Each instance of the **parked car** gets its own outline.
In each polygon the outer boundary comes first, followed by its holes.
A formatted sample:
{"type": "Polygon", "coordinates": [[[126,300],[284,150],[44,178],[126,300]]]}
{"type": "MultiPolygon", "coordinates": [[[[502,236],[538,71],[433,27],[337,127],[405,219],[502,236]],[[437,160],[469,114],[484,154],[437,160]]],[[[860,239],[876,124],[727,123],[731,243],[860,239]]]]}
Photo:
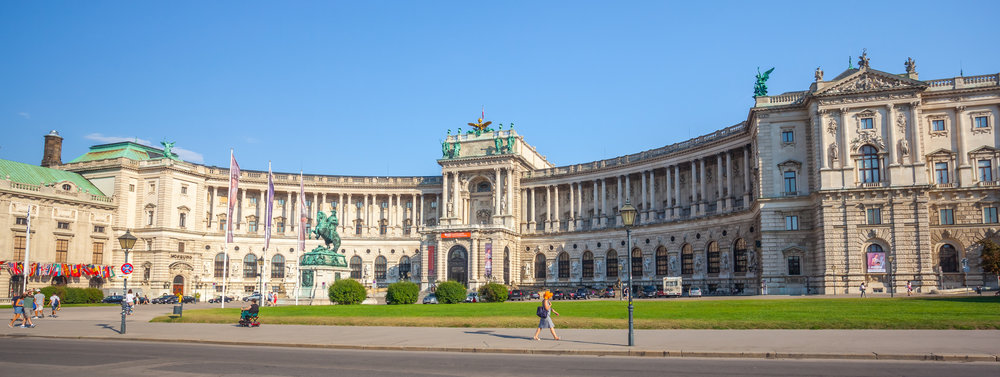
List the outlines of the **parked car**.
{"type": "Polygon", "coordinates": [[[574,299],[579,299],[585,299],[583,300],[589,299],[591,295],[589,290],[584,288],[579,288],[575,293],[574,299]]]}
{"type": "Polygon", "coordinates": [[[552,299],[555,300],[562,300],[565,298],[565,294],[564,292],[560,290],[557,290],[553,292],[553,296],[552,299]]]}
{"type": "Polygon", "coordinates": [[[438,304],[438,300],[437,299],[436,294],[432,293],[424,297],[423,301],[421,302],[424,304],[438,304]]]}
{"type": "Polygon", "coordinates": [[[540,296],[538,292],[531,292],[529,296],[529,299],[540,299],[540,296]]]}
{"type": "Polygon", "coordinates": [[[258,303],[262,302],[262,296],[260,293],[256,292],[252,294],[242,298],[242,301],[247,302],[248,302],[253,299],[256,299],[258,303]]]}
{"type": "Polygon", "coordinates": [[[612,287],[607,287],[603,292],[602,297],[609,298],[615,298],[616,296],[616,290],[612,287]]]}
{"type": "Polygon", "coordinates": [[[696,287],[689,288],[689,292],[688,296],[691,297],[700,297],[702,296],[702,292],[700,288],[696,287]]]}
{"type": "MultiPolygon", "coordinates": [[[[217,297],[208,300],[209,303],[220,303],[221,301],[221,296],[215,296],[217,297]]],[[[228,297],[228,295],[225,299],[225,302],[231,302],[235,300],[233,297],[228,297]]]]}
{"type": "Polygon", "coordinates": [[[101,303],[108,303],[119,304],[124,300],[124,296],[118,295],[111,295],[113,296],[108,296],[103,299],[101,303]]]}
{"type": "Polygon", "coordinates": [[[166,303],[167,300],[172,297],[176,300],[176,296],[169,295],[165,295],[151,299],[149,303],[156,304],[162,304],[166,303]]]}
{"type": "Polygon", "coordinates": [[[642,298],[656,298],[658,295],[658,291],[657,287],[652,285],[647,285],[649,286],[644,286],[641,292],[637,297],[642,298]]]}
{"type": "Polygon", "coordinates": [[[479,302],[478,292],[470,292],[472,293],[468,293],[467,297],[465,300],[466,303],[475,303],[479,302]]]}
{"type": "MultiPolygon", "coordinates": [[[[183,303],[193,303],[197,302],[197,299],[195,297],[191,296],[183,296],[183,303]]],[[[176,299],[176,296],[175,297],[176,299]]]]}
{"type": "Polygon", "coordinates": [[[513,290],[509,292],[508,299],[510,301],[523,301],[526,297],[526,293],[522,290],[513,290]]]}

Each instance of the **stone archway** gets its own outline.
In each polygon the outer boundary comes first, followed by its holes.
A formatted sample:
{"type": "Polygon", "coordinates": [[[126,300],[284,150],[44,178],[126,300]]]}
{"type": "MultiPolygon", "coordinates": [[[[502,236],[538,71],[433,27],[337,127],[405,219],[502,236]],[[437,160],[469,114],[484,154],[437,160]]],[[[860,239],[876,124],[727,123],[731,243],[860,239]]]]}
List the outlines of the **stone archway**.
{"type": "Polygon", "coordinates": [[[173,295],[183,295],[185,291],[185,278],[180,275],[176,275],[173,279],[171,291],[173,295]]]}
{"type": "Polygon", "coordinates": [[[450,249],[448,255],[447,280],[452,281],[456,281],[464,285],[468,286],[468,253],[466,248],[460,245],[456,245],[450,249]]]}

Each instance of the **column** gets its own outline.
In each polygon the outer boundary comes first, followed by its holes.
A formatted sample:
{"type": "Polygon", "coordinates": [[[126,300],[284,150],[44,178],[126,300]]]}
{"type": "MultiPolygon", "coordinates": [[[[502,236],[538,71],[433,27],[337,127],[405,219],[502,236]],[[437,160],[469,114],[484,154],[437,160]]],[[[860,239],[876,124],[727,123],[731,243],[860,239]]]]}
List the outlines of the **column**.
{"type": "Polygon", "coordinates": [[[678,216],[676,209],[681,203],[680,178],[680,170],[679,165],[673,165],[673,194],[672,198],[669,198],[668,200],[672,199],[673,204],[671,206],[673,212],[673,216],[678,216]]]}
{"type": "Polygon", "coordinates": [[[527,210],[528,216],[529,232],[533,233],[536,229],[536,224],[535,209],[536,203],[534,193],[535,189],[533,187],[527,189],[528,197],[527,210]]]}
{"type": "Polygon", "coordinates": [[[569,192],[568,196],[569,202],[569,211],[568,226],[568,230],[571,231],[575,230],[575,222],[576,218],[575,213],[575,195],[573,185],[573,183],[569,183],[569,192]]]}
{"type": "Polygon", "coordinates": [[[910,102],[910,128],[912,137],[909,141],[911,148],[911,164],[921,164],[923,161],[922,148],[919,136],[921,127],[921,121],[919,115],[920,111],[918,107],[920,102],[910,102]]]}
{"type": "Polygon", "coordinates": [[[550,186],[545,186],[546,194],[546,222],[545,227],[546,231],[551,231],[552,212],[551,197],[551,190],[550,186]]]}
{"type": "Polygon", "coordinates": [[[553,186],[553,194],[554,198],[553,203],[554,210],[555,220],[556,225],[554,227],[554,231],[559,231],[561,228],[561,214],[559,196],[558,184],[553,186]]]}
{"type": "Polygon", "coordinates": [[[707,177],[705,165],[706,165],[706,158],[699,159],[699,174],[700,178],[699,185],[699,192],[701,195],[701,199],[699,205],[699,213],[703,215],[706,211],[707,204],[709,195],[707,194],[706,187],[706,179],[707,177]]]}
{"type": "Polygon", "coordinates": [[[607,206],[607,182],[605,178],[600,178],[601,184],[601,215],[600,222],[602,226],[607,226],[608,221],[607,218],[608,209],[607,206]]]}
{"type": "MultiPolygon", "coordinates": [[[[419,231],[422,229],[424,212],[424,202],[426,198],[426,195],[419,195],[419,208],[414,216],[413,221],[414,231],[419,231]]],[[[418,195],[414,194],[415,208],[418,202],[416,202],[418,195]]]]}
{"type": "MultiPolygon", "coordinates": [[[[750,202],[750,176],[751,172],[750,168],[748,148],[745,146],[741,149],[743,149],[743,167],[742,171],[744,175],[744,185],[743,202],[744,208],[749,208],[750,202]]],[[[845,156],[845,160],[847,159],[845,156]]]]}
{"type": "MultiPolygon", "coordinates": [[[[288,191],[286,194],[287,196],[283,211],[286,216],[285,221],[285,233],[288,234],[292,232],[295,217],[294,214],[294,206],[292,206],[292,192],[288,191]]],[[[228,221],[232,221],[232,219],[228,219],[228,221]]]]}
{"type": "Polygon", "coordinates": [[[641,199],[642,209],[641,213],[642,213],[645,221],[648,221],[649,217],[649,211],[647,199],[647,179],[645,171],[640,171],[641,179],[641,199]]]}
{"type": "Polygon", "coordinates": [[[733,174],[732,163],[732,156],[731,151],[725,151],[726,161],[726,185],[727,189],[725,202],[727,210],[732,210],[733,206],[733,185],[732,178],[733,174]]]}
{"type": "Polygon", "coordinates": [[[583,201],[583,182],[578,182],[577,185],[578,192],[577,199],[578,203],[577,204],[577,208],[579,213],[576,216],[578,220],[576,222],[578,227],[582,227],[583,219],[584,215],[583,214],[583,207],[582,209],[583,201]]]}
{"type": "Polygon", "coordinates": [[[649,216],[655,221],[657,216],[656,215],[656,211],[658,208],[658,204],[656,200],[655,193],[655,169],[651,169],[649,172],[649,186],[648,190],[649,194],[650,210],[653,213],[649,216]]]}
{"type": "Polygon", "coordinates": [[[361,217],[363,224],[362,229],[363,227],[363,235],[370,235],[369,227],[370,228],[369,218],[368,213],[369,215],[369,195],[364,193],[363,198],[363,209],[361,217]]]}
{"type": "Polygon", "coordinates": [[[690,186],[691,194],[690,213],[692,217],[697,215],[698,202],[696,180],[697,182],[696,176],[697,160],[691,160],[691,173],[690,186]]]}
{"type": "Polygon", "coordinates": [[[501,173],[499,168],[494,168],[495,177],[494,198],[494,202],[493,213],[495,217],[501,215],[500,210],[500,202],[502,191],[501,173]]]}
{"type": "Polygon", "coordinates": [[[595,224],[594,220],[599,219],[600,213],[599,210],[599,202],[600,198],[598,195],[598,190],[599,184],[598,180],[594,180],[592,189],[593,193],[593,214],[591,226],[595,227],[599,225],[599,220],[595,224]]]}
{"type": "MultiPolygon", "coordinates": [[[[897,139],[894,125],[895,115],[895,110],[893,104],[887,104],[886,107],[887,120],[883,122],[882,126],[888,136],[887,142],[885,144],[888,155],[888,164],[891,166],[898,164],[895,148],[896,144],[895,143],[897,139]]],[[[886,168],[886,178],[891,177],[891,173],[886,168]]]]}
{"type": "Polygon", "coordinates": [[[716,157],[717,167],[716,171],[717,195],[716,213],[722,212],[724,207],[723,196],[724,192],[722,182],[723,181],[722,176],[723,172],[722,159],[722,155],[717,153],[716,157]]]}
{"type": "Polygon", "coordinates": [[[507,203],[506,207],[508,212],[504,215],[510,215],[511,226],[513,226],[515,221],[513,217],[514,210],[513,209],[513,198],[514,176],[514,169],[507,169],[507,179],[505,185],[507,195],[506,197],[507,203]]]}
{"type": "Polygon", "coordinates": [[[461,215],[462,212],[460,206],[460,202],[461,196],[459,188],[459,182],[460,178],[458,172],[454,172],[454,177],[452,182],[453,186],[452,197],[451,199],[453,211],[452,217],[460,220],[455,223],[460,223],[461,215]]]}
{"type": "Polygon", "coordinates": [[[218,187],[207,186],[206,189],[209,194],[207,200],[208,213],[208,217],[206,227],[206,229],[211,230],[214,216],[214,210],[216,199],[218,196],[218,187]]]}
{"type": "MultiPolygon", "coordinates": [[[[246,202],[246,189],[239,189],[240,195],[240,202],[236,204],[238,204],[237,210],[236,212],[240,214],[237,218],[238,222],[234,223],[234,229],[241,229],[240,226],[242,222],[243,216],[243,208],[246,202]]],[[[248,229],[242,229],[245,234],[248,229]]]]}
{"type": "Polygon", "coordinates": [[[446,208],[446,203],[448,199],[448,173],[443,173],[442,189],[441,200],[438,201],[439,218],[443,217],[447,215],[446,208]]]}
{"type": "Polygon", "coordinates": [[[622,176],[616,176],[617,184],[617,209],[614,215],[615,220],[613,225],[616,226],[621,223],[619,218],[622,205],[622,176]]]}
{"type": "MultiPolygon", "coordinates": [[[[625,174],[625,197],[626,201],[630,202],[631,196],[630,174],[625,174]]],[[[619,210],[620,211],[621,210],[621,206],[620,205],[619,210]]]]}
{"type": "Polygon", "coordinates": [[[666,220],[672,220],[672,205],[671,201],[673,192],[672,187],[671,179],[673,166],[668,165],[665,169],[665,182],[664,186],[665,190],[665,197],[666,203],[664,207],[664,216],[666,220]]]}

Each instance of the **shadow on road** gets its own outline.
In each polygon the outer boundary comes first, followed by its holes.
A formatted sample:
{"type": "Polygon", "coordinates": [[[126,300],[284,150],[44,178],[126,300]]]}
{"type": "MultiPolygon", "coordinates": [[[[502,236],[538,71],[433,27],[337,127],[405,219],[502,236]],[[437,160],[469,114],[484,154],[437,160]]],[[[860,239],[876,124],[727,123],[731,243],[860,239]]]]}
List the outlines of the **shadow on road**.
{"type": "MultiPolygon", "coordinates": [[[[501,338],[510,339],[515,339],[532,340],[532,336],[519,336],[500,334],[495,333],[493,330],[481,330],[477,331],[466,331],[465,334],[472,334],[487,335],[501,338]]],[[[604,345],[615,346],[622,346],[622,344],[607,343],[599,342],[594,342],[574,340],[568,340],[563,336],[559,342],[577,343],[586,344],[604,345]]]]}
{"type": "Polygon", "coordinates": [[[110,330],[116,333],[121,334],[121,332],[120,328],[116,327],[114,327],[110,326],[112,325],[99,323],[100,324],[96,324],[93,326],[101,327],[105,329],[110,330]]]}

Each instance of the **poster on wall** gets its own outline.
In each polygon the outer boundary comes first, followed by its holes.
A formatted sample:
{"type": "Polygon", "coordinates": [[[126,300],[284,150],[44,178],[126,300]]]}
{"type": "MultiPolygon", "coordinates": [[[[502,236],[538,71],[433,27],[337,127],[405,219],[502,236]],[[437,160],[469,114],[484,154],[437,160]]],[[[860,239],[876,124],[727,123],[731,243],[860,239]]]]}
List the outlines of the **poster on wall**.
{"type": "Polygon", "coordinates": [[[428,246],[428,274],[430,278],[436,276],[436,253],[435,246],[428,246]]]}
{"type": "Polygon", "coordinates": [[[867,268],[868,273],[886,273],[885,262],[885,252],[867,252],[867,268]]]}
{"type": "Polygon", "coordinates": [[[485,243],[485,275],[488,279],[492,277],[492,243],[485,243]]]}

